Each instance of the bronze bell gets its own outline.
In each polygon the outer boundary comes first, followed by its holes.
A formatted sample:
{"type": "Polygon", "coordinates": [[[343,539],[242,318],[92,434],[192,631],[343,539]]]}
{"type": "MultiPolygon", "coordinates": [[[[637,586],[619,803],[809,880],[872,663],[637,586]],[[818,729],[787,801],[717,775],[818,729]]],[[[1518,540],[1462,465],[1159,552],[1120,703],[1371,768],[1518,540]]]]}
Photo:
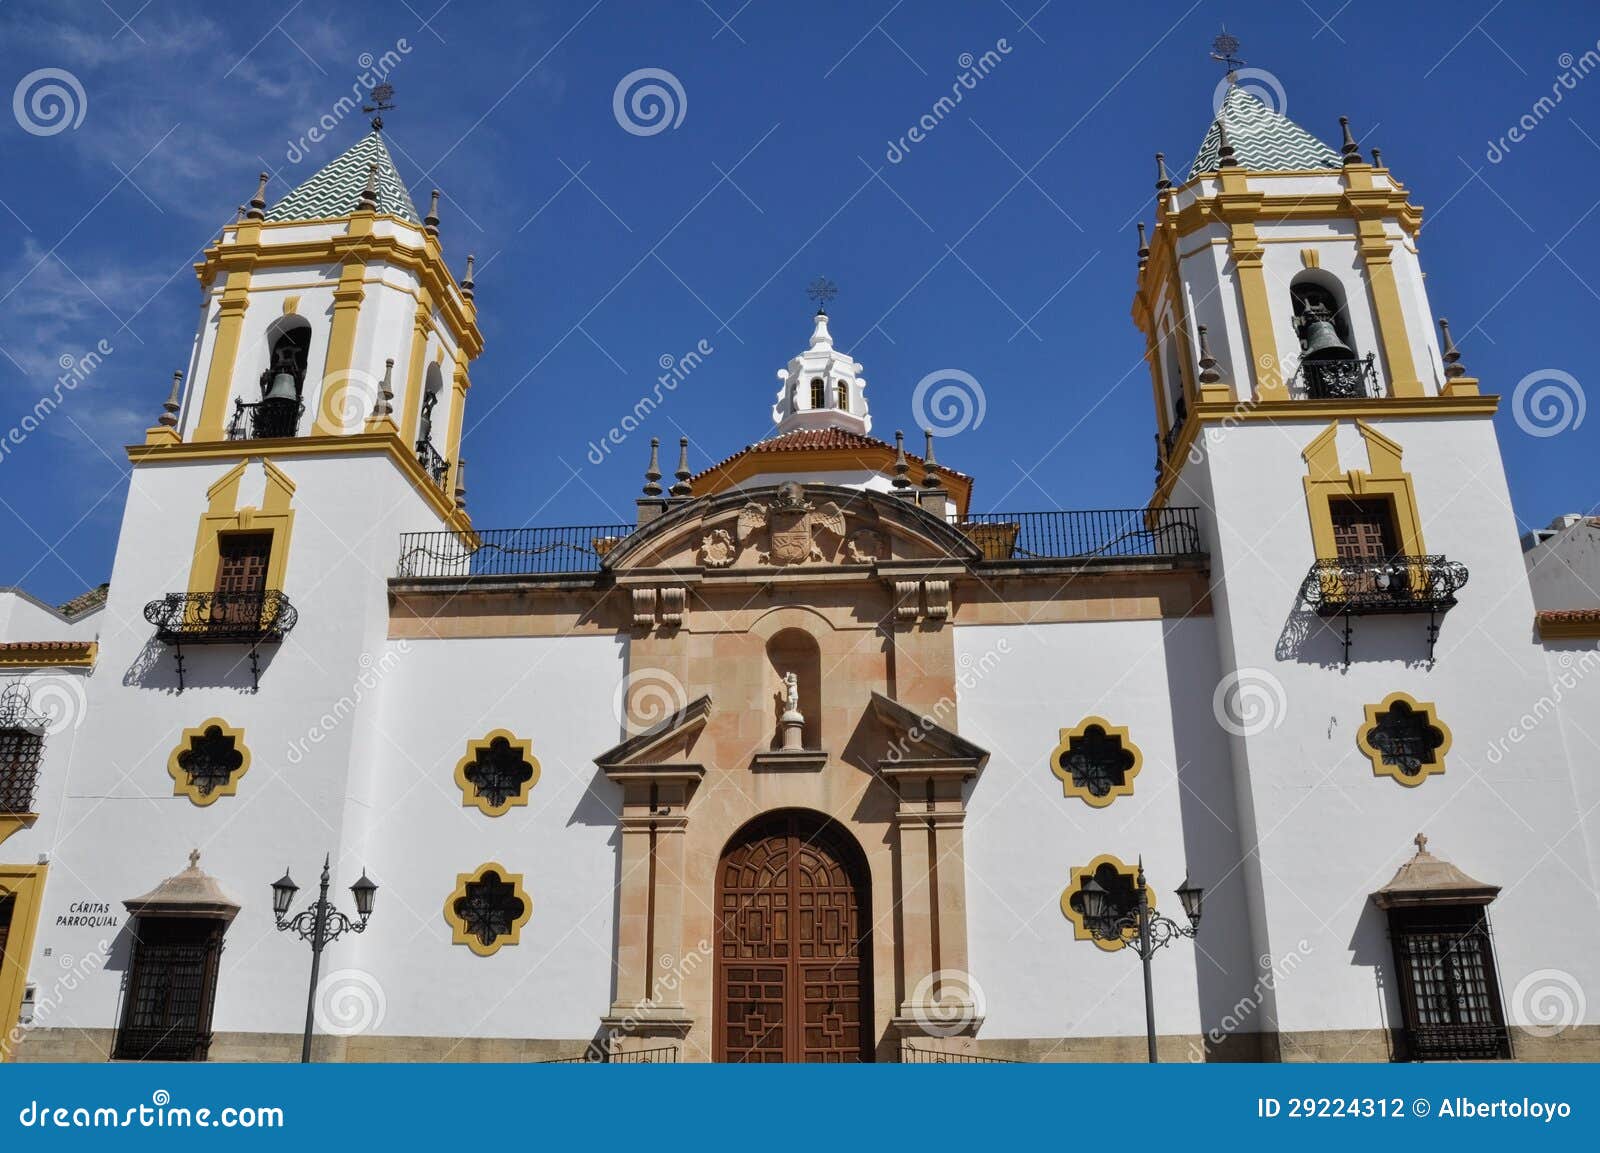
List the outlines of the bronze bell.
{"type": "Polygon", "coordinates": [[[1324,317],[1319,316],[1308,320],[1304,330],[1305,351],[1302,359],[1315,361],[1352,359],[1355,355],[1352,349],[1345,345],[1339,336],[1333,323],[1324,317]]]}
{"type": "Polygon", "coordinates": [[[293,374],[281,368],[273,374],[268,390],[263,397],[263,401],[287,401],[298,404],[299,400],[298,392],[293,374]]]}

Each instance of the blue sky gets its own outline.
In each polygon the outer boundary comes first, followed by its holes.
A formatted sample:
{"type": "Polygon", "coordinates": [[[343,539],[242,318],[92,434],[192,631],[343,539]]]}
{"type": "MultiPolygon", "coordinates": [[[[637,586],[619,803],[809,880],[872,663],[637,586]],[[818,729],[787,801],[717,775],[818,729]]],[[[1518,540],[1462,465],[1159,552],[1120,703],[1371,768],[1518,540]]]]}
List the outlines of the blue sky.
{"type": "MultiPolygon", "coordinates": [[[[1567,397],[1588,404],[1600,310],[1600,73],[1582,77],[1516,141],[1493,148],[1600,38],[1600,12],[1591,4],[1198,3],[1094,7],[1032,0],[979,3],[581,0],[504,6],[426,1],[234,6],[98,1],[0,6],[0,78],[10,90],[38,68],[70,71],[84,93],[74,126],[41,136],[0,115],[0,424],[12,429],[56,384],[63,358],[112,349],[44,422],[0,458],[0,581],[58,601],[108,577],[127,480],[123,450],[157,414],[173,369],[185,366],[199,313],[191,262],[269,167],[280,196],[366,130],[358,116],[309,147],[292,147],[359,80],[363,56],[398,55],[386,134],[416,201],[442,187],[444,248],[456,271],[474,251],[485,355],[475,364],[466,438],[471,510],[480,527],[628,520],[651,436],[691,436],[696,469],[767,433],[775,373],[809,335],[807,283],[822,273],[837,282],[833,334],[865,367],[877,435],[913,428],[912,389],[929,372],[959,368],[982,386],[983,422],[940,442],[940,460],[976,476],[976,511],[1139,506],[1150,496],[1154,456],[1151,392],[1130,313],[1136,220],[1151,217],[1154,150],[1185,172],[1207,126],[1221,69],[1207,55],[1222,22],[1243,41],[1242,57],[1276,77],[1288,115],[1329,141],[1343,113],[1428,209],[1421,243],[1434,309],[1450,318],[1469,370],[1506,399],[1529,374],[1568,373],[1567,397]],[[612,109],[619,80],[645,67],[670,72],[682,89],[681,120],[651,135],[625,132],[612,109]],[[713,350],[632,440],[594,465],[588,449],[655,385],[661,361],[704,343],[713,350]],[[890,163],[889,148],[952,87],[964,64],[1004,41],[1008,51],[939,125],[890,163]]],[[[1507,403],[1497,419],[1517,514],[1526,525],[1596,507],[1597,412],[1551,436],[1524,432],[1507,403]]]]}

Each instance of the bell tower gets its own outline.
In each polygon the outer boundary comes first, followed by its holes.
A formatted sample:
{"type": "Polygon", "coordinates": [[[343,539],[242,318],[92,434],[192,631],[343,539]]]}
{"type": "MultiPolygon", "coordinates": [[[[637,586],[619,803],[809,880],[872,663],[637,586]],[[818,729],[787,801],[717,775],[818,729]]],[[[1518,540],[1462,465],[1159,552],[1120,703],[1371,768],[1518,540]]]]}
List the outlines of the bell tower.
{"type": "Polygon", "coordinates": [[[865,394],[867,382],[861,375],[864,366],[834,347],[826,310],[819,306],[808,347],[776,374],[781,383],[772,411],[776,436],[802,430],[836,429],[865,436],[871,432],[871,418],[865,394]]]}
{"type": "Polygon", "coordinates": [[[230,444],[266,455],[386,447],[403,470],[428,483],[423,493],[445,521],[457,520],[457,494],[463,487],[459,444],[471,363],[483,349],[476,321],[471,255],[458,283],[442,256],[437,190],[426,215],[419,214],[397,172],[380,130],[376,128],[269,208],[266,173],[248,204],[195,265],[206,303],[186,381],[135,457],[153,459],[179,447],[230,444]]]}

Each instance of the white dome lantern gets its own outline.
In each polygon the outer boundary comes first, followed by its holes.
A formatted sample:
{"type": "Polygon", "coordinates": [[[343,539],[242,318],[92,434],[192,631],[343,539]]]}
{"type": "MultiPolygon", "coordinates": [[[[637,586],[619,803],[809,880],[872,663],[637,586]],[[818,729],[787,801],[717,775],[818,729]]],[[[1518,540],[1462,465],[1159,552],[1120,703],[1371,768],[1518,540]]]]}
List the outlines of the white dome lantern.
{"type": "Polygon", "coordinates": [[[871,419],[865,395],[866,381],[860,375],[864,366],[834,348],[827,314],[819,309],[814,318],[814,326],[808,348],[776,373],[781,384],[771,413],[778,435],[798,430],[839,429],[864,435],[870,433],[871,419]]]}

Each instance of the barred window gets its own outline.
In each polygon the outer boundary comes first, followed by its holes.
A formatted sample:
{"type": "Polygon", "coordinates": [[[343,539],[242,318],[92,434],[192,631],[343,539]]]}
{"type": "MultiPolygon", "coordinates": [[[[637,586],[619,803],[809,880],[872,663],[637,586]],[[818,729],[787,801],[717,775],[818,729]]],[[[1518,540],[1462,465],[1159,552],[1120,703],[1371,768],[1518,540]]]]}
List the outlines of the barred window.
{"type": "Polygon", "coordinates": [[[121,1020],[112,1057],[121,1060],[205,1061],[209,1050],[218,965],[226,923],[213,918],[137,917],[134,923],[134,940],[121,1020]]]}
{"type": "Polygon", "coordinates": [[[1438,719],[1431,703],[1417,701],[1403,693],[1393,693],[1379,705],[1366,707],[1364,725],[1358,737],[1359,747],[1371,762],[1376,775],[1390,777],[1405,786],[1418,786],[1428,775],[1444,772],[1444,756],[1450,745],[1450,732],[1438,719]]]}
{"type": "MultiPolygon", "coordinates": [[[[1138,910],[1137,867],[1125,864],[1115,856],[1107,854],[1096,858],[1086,866],[1072,868],[1070,883],[1061,895],[1060,904],[1063,915],[1074,925],[1074,939],[1091,941],[1104,950],[1117,950],[1123,942],[1114,936],[1109,939],[1096,934],[1095,927],[1087,920],[1082,900],[1082,886],[1092,878],[1107,894],[1107,921],[1121,921],[1138,910]]],[[[1147,884],[1145,894],[1148,908],[1155,909],[1155,897],[1147,884]]],[[[1137,934],[1135,930],[1124,929],[1122,937],[1128,939],[1137,934]]]]}
{"type": "Polygon", "coordinates": [[[174,794],[187,796],[197,805],[209,805],[220,797],[235,795],[239,781],[249,767],[250,755],[243,742],[243,731],[229,726],[220,718],[210,718],[197,727],[184,730],[181,741],[169,757],[168,770],[175,783],[174,794]]]}
{"type": "Polygon", "coordinates": [[[1394,908],[1389,914],[1404,1022],[1402,1058],[1412,1060],[1498,1059],[1511,1056],[1495,968],[1490,931],[1483,907],[1451,906],[1436,908],[1394,908]]]}
{"type": "Polygon", "coordinates": [[[19,728],[0,728],[0,813],[31,813],[43,752],[43,737],[41,733],[19,728]]]}
{"type": "Polygon", "coordinates": [[[481,739],[468,742],[465,755],[456,764],[455,779],[463,794],[463,805],[477,808],[488,816],[502,816],[514,805],[527,805],[532,787],[539,780],[540,766],[532,751],[532,743],[505,729],[495,729],[481,739]]]}

